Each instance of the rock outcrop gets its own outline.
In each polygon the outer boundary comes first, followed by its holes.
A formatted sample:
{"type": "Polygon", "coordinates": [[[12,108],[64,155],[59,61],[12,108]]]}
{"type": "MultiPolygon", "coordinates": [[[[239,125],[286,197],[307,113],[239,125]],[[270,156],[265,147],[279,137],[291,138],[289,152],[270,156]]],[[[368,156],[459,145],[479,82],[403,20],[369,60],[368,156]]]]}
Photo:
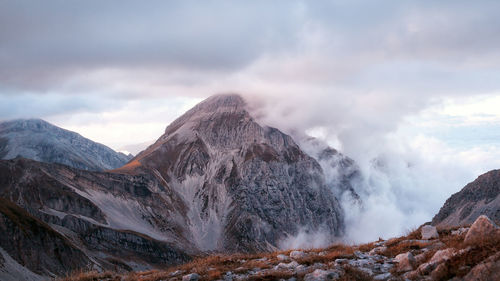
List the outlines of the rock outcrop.
{"type": "Polygon", "coordinates": [[[468,184],[460,191],[451,196],[445,203],[436,216],[432,219],[432,224],[436,226],[445,227],[469,225],[473,223],[480,215],[485,215],[494,221],[500,221],[500,170],[493,170],[480,176],[474,181],[468,184]]]}
{"type": "Polygon", "coordinates": [[[467,233],[465,237],[465,243],[476,243],[487,240],[492,237],[498,232],[500,231],[500,228],[486,216],[481,215],[471,226],[467,233]]]}
{"type": "Polygon", "coordinates": [[[176,201],[176,194],[164,195],[170,192],[154,179],[143,176],[122,175],[78,170],[64,165],[43,163],[21,158],[11,160],[0,160],[0,231],[0,247],[7,252],[9,256],[32,272],[45,276],[57,276],[66,274],[76,269],[117,270],[147,269],[152,267],[177,264],[189,260],[191,255],[197,252],[183,235],[183,204],[176,201]]]}
{"type": "Polygon", "coordinates": [[[58,163],[85,170],[102,171],[120,167],[129,161],[131,157],[124,154],[116,152],[110,148],[85,138],[78,134],[58,127],[39,119],[22,119],[18,120],[8,121],[0,123],[0,159],[13,159],[17,157],[21,157],[48,163],[58,163]]]}
{"type": "Polygon", "coordinates": [[[2,259],[7,259],[11,258],[21,265],[30,269],[25,272],[30,271],[39,275],[50,276],[56,276],[80,269],[91,269],[87,266],[92,263],[87,256],[76,246],[71,243],[67,238],[55,231],[47,224],[32,216],[24,210],[6,199],[0,198],[0,234],[0,248],[9,256],[2,259]]]}
{"type": "Polygon", "coordinates": [[[430,239],[434,239],[439,238],[439,235],[436,227],[429,225],[424,225],[421,229],[421,233],[422,239],[426,240],[430,239]]]}
{"type": "Polygon", "coordinates": [[[127,165],[114,171],[118,173],[153,175],[164,184],[179,193],[188,209],[190,239],[201,250],[243,251],[265,251],[278,248],[280,240],[296,235],[302,229],[313,231],[323,230],[330,235],[332,240],[343,233],[344,226],[342,210],[331,190],[326,184],[323,170],[316,160],[303,152],[291,137],[274,128],[262,126],[256,122],[247,110],[245,102],[239,95],[218,95],[207,99],[183,115],[166,128],[165,134],[146,150],[140,153],[127,165]]]}

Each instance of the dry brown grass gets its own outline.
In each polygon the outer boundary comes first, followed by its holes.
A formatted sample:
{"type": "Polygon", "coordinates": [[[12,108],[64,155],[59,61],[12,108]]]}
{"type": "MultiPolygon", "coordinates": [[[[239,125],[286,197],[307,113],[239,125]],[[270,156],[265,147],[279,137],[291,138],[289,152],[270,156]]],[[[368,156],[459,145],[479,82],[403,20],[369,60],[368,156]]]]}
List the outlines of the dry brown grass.
{"type": "Polygon", "coordinates": [[[103,280],[110,281],[121,280],[121,277],[117,274],[110,272],[105,272],[101,273],[93,271],[87,272],[79,271],[81,272],[74,272],[67,277],[57,279],[57,281],[99,281],[103,280]]]}
{"type": "Polygon", "coordinates": [[[500,232],[495,233],[497,234],[492,235],[485,239],[478,240],[467,244],[462,241],[462,243],[458,243],[458,242],[450,239],[448,242],[454,245],[458,249],[466,249],[466,253],[452,257],[451,259],[445,262],[445,270],[443,274],[443,278],[448,279],[456,276],[461,277],[465,275],[469,269],[480,263],[484,260],[500,251],[500,232]]]}
{"type": "MultiPolygon", "coordinates": [[[[201,280],[215,280],[223,278],[225,273],[230,271],[236,274],[245,273],[255,268],[262,270],[259,274],[249,277],[252,280],[269,280],[286,279],[294,277],[300,280],[313,269],[299,273],[285,270],[272,270],[274,266],[282,262],[277,259],[278,254],[290,255],[291,250],[271,253],[251,254],[214,255],[197,258],[191,262],[164,270],[154,270],[143,272],[137,272],[121,275],[122,280],[129,280],[154,281],[167,279],[172,280],[181,280],[183,275],[190,273],[197,273],[201,276],[201,280]],[[177,276],[171,274],[179,270],[177,276]],[[265,261],[259,260],[266,257],[265,261]]],[[[471,268],[490,256],[500,251],[500,232],[490,238],[467,245],[463,241],[465,235],[451,235],[451,230],[440,230],[439,240],[445,244],[444,248],[454,248],[458,250],[470,248],[466,254],[458,255],[447,261],[441,266],[437,280],[441,279],[446,280],[456,276],[464,276],[471,268]]],[[[375,242],[354,246],[339,244],[335,244],[323,249],[317,249],[301,250],[307,253],[312,253],[296,261],[305,266],[319,263],[327,264],[339,258],[353,258],[355,251],[367,252],[375,247],[375,242]]],[[[438,241],[430,242],[420,241],[420,229],[413,229],[404,236],[388,240],[385,245],[387,249],[383,254],[389,257],[393,257],[398,254],[410,251],[417,254],[424,252],[424,256],[417,265],[428,262],[438,249],[432,249],[425,252],[421,250],[438,241]]],[[[89,272],[77,272],[70,277],[59,280],[62,281],[120,280],[120,275],[107,272],[103,273],[89,272]]],[[[357,280],[372,280],[372,278],[364,272],[352,267],[345,267],[346,274],[341,277],[340,281],[357,280]]]]}
{"type": "Polygon", "coordinates": [[[267,280],[272,281],[270,280],[288,279],[297,276],[291,271],[284,271],[272,270],[270,271],[265,271],[260,274],[259,274],[249,277],[249,280],[267,280]]]}
{"type": "Polygon", "coordinates": [[[395,257],[396,255],[414,250],[420,250],[430,245],[430,243],[420,241],[410,240],[409,241],[403,240],[404,241],[400,241],[397,243],[393,243],[389,246],[387,246],[387,250],[381,253],[384,255],[388,257],[395,257]]]}
{"type": "Polygon", "coordinates": [[[364,272],[354,267],[350,266],[346,266],[344,269],[345,271],[345,275],[341,276],[342,277],[339,279],[337,280],[342,281],[370,281],[374,280],[371,276],[364,272]]]}
{"type": "MultiPolygon", "coordinates": [[[[308,255],[302,258],[296,260],[299,264],[308,265],[312,265],[316,263],[327,263],[339,258],[348,258],[352,257],[354,252],[357,249],[354,247],[341,244],[334,244],[327,248],[321,252],[326,252],[322,255],[308,255]]],[[[317,253],[317,250],[311,252],[317,253]]]]}
{"type": "Polygon", "coordinates": [[[358,246],[358,249],[363,252],[367,252],[371,251],[374,247],[375,249],[375,243],[377,242],[373,242],[364,244],[358,246]]]}

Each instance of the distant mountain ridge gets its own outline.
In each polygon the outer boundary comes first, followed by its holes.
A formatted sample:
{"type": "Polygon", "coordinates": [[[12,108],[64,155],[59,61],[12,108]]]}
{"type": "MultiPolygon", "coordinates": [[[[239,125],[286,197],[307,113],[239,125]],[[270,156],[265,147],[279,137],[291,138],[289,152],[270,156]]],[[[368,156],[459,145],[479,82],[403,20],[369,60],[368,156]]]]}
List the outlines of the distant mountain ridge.
{"type": "Polygon", "coordinates": [[[17,157],[22,157],[48,163],[58,163],[85,170],[101,171],[113,169],[121,166],[130,160],[131,156],[116,152],[107,146],[94,142],[74,132],[60,128],[45,121],[40,119],[17,119],[19,120],[6,121],[0,123],[0,159],[13,159],[17,157]]]}
{"type": "Polygon", "coordinates": [[[452,195],[445,203],[433,219],[431,224],[441,226],[458,226],[470,224],[476,220],[481,215],[485,215],[496,222],[500,222],[500,170],[493,170],[479,176],[476,180],[468,184],[460,191],[452,195]]]}

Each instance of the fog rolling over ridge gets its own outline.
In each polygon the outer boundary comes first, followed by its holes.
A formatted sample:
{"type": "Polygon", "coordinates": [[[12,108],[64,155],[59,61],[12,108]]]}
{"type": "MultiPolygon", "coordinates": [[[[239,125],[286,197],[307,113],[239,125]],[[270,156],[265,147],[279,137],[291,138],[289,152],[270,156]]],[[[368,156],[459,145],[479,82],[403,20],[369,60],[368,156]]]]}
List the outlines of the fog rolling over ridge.
{"type": "MultiPolygon", "coordinates": [[[[310,146],[305,135],[312,136],[338,150],[355,161],[360,173],[352,182],[352,187],[360,197],[362,204],[353,203],[351,196],[344,196],[339,198],[345,211],[346,219],[346,241],[357,242],[373,241],[380,237],[387,238],[399,235],[432,219],[447,198],[473,179],[479,174],[495,167],[495,162],[478,160],[485,156],[478,150],[474,158],[468,153],[458,152],[437,142],[424,138],[417,137],[412,139],[398,131],[405,123],[405,118],[409,113],[395,106],[397,99],[390,101],[383,106],[385,110],[375,112],[360,101],[358,105],[352,99],[313,93],[308,95],[291,94],[286,98],[280,95],[262,96],[251,94],[243,94],[255,116],[264,123],[279,128],[292,135],[300,145],[310,155],[317,155],[321,150],[321,146],[310,146]],[[347,108],[347,104],[351,104],[351,108],[347,108]]],[[[336,170],[322,164],[325,174],[336,174],[336,170]]],[[[368,97],[359,96],[358,101],[368,97]]],[[[411,107],[409,104],[401,107],[411,107]]],[[[302,239],[307,242],[312,239],[302,239]]]]}
{"type": "Polygon", "coordinates": [[[352,186],[364,203],[361,208],[349,207],[349,199],[343,200],[349,225],[348,236],[355,240],[393,236],[431,219],[448,196],[484,172],[500,167],[500,146],[498,142],[500,129],[500,57],[498,53],[500,44],[499,1],[357,1],[253,1],[249,2],[227,1],[201,3],[189,1],[153,1],[148,5],[132,0],[117,4],[88,0],[75,7],[73,2],[1,1],[0,13],[1,24],[0,33],[0,119],[39,117],[121,151],[140,152],[135,145],[156,139],[165,126],[201,100],[215,93],[234,92],[243,95],[252,107],[252,114],[263,124],[278,128],[289,135],[306,134],[316,137],[355,161],[362,176],[352,186]]]}

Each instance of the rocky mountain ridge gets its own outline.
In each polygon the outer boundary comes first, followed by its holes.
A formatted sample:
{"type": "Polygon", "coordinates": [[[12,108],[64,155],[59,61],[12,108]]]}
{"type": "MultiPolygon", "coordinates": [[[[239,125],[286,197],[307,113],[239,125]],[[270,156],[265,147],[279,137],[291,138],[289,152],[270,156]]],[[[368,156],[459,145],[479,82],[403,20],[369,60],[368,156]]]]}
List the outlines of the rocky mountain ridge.
{"type": "Polygon", "coordinates": [[[13,234],[0,243],[4,259],[13,260],[18,264],[10,268],[22,267],[24,279],[36,276],[57,276],[76,268],[88,270],[138,270],[179,264],[206,252],[252,252],[277,250],[281,241],[304,231],[324,231],[328,240],[333,241],[343,234],[343,212],[332,190],[341,186],[327,184],[320,164],[300,149],[291,137],[274,128],[262,126],[252,118],[242,98],[235,95],[223,95],[207,99],[168,126],[163,137],[122,167],[108,172],[86,171],[59,164],[46,163],[20,158],[0,161],[0,196],[6,203],[21,208],[23,219],[39,225],[37,232],[48,240],[25,247],[9,245],[10,239],[24,240],[24,231],[19,232],[10,218],[0,221],[0,227],[13,234]],[[54,254],[45,258],[48,264],[38,266],[29,261],[30,251],[54,254]],[[54,252],[54,248],[62,248],[67,255],[61,261],[61,255],[54,252]]]}
{"type": "Polygon", "coordinates": [[[322,168],[315,159],[304,153],[291,137],[274,128],[262,126],[255,121],[247,110],[245,101],[239,95],[218,95],[207,99],[190,110],[167,127],[164,134],[150,147],[136,156],[128,165],[114,171],[118,173],[141,174],[151,174],[166,185],[179,192],[188,207],[189,228],[192,234],[191,238],[201,250],[241,251],[272,250],[277,248],[280,240],[295,235],[302,229],[313,231],[324,230],[332,241],[343,233],[343,213],[338,201],[326,184],[322,168]]]}
{"type": "Polygon", "coordinates": [[[468,184],[460,191],[452,195],[445,203],[438,213],[432,220],[432,224],[443,227],[458,226],[470,224],[481,215],[486,215],[496,222],[500,222],[500,170],[492,170],[480,176],[472,182],[468,184]]]}
{"type": "Polygon", "coordinates": [[[64,165],[43,163],[21,158],[12,160],[0,160],[0,195],[3,206],[11,206],[1,209],[0,229],[7,233],[0,241],[0,246],[6,253],[20,264],[36,274],[47,276],[59,276],[76,269],[115,270],[139,270],[169,264],[175,264],[187,261],[197,250],[190,246],[179,231],[181,227],[177,221],[169,215],[169,210],[183,208],[169,201],[172,197],[168,198],[149,191],[164,189],[154,178],[93,172],[75,169],[64,165]],[[45,264],[31,260],[35,253],[46,253],[45,264]],[[27,232],[25,225],[35,227],[34,234],[27,232]],[[44,238],[43,242],[33,240],[44,238]]]}
{"type": "Polygon", "coordinates": [[[18,157],[22,157],[48,163],[58,163],[85,170],[100,171],[108,170],[120,167],[130,160],[131,156],[116,152],[110,148],[85,138],[78,134],[58,127],[40,119],[17,119],[19,120],[6,121],[0,123],[0,159],[8,160],[18,157]]]}
{"type": "MultiPolygon", "coordinates": [[[[16,276],[30,281],[51,276],[60,276],[74,269],[94,271],[143,271],[148,269],[185,263],[194,258],[215,253],[246,253],[239,256],[253,257],[251,264],[260,265],[243,272],[239,266],[218,274],[202,271],[210,276],[257,279],[275,275],[320,280],[353,277],[384,280],[402,277],[428,278],[441,265],[436,263],[422,271],[420,261],[415,264],[412,260],[420,255],[422,261],[432,258],[429,254],[455,247],[458,252],[467,248],[452,244],[463,238],[465,229],[430,231],[427,226],[405,238],[380,241],[355,247],[337,246],[320,251],[313,250],[269,256],[269,252],[280,250],[282,241],[303,235],[322,233],[326,242],[334,243],[344,232],[344,212],[336,198],[349,196],[355,201],[360,198],[352,183],[361,178],[356,163],[335,150],[311,140],[312,150],[298,145],[293,138],[277,129],[260,125],[251,115],[244,100],[236,95],[219,95],[207,99],[170,124],[158,140],[123,166],[107,172],[86,171],[58,164],[43,163],[26,159],[0,160],[0,230],[9,234],[0,241],[0,279],[15,280],[16,276]],[[394,271],[400,264],[410,262],[407,271],[394,271]]],[[[443,207],[445,214],[457,213],[451,206],[465,206],[471,210],[465,218],[470,219],[495,209],[498,196],[497,174],[493,171],[464,189],[473,195],[457,196],[443,207]],[[488,208],[473,209],[486,203],[488,208]]],[[[192,270],[179,269],[178,273],[168,272],[168,278],[183,279],[192,270]]],[[[240,258],[237,264],[244,268],[249,258],[240,258]]]]}

